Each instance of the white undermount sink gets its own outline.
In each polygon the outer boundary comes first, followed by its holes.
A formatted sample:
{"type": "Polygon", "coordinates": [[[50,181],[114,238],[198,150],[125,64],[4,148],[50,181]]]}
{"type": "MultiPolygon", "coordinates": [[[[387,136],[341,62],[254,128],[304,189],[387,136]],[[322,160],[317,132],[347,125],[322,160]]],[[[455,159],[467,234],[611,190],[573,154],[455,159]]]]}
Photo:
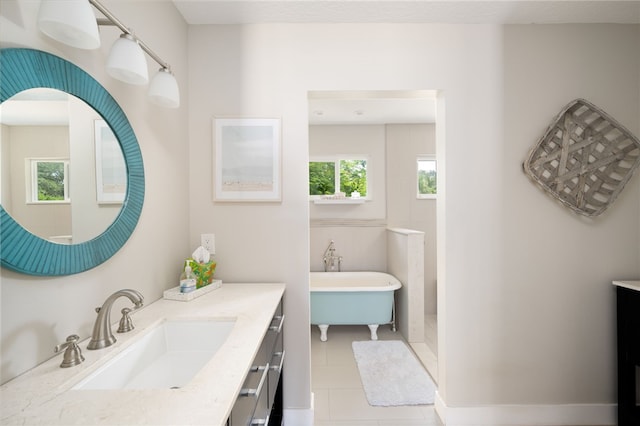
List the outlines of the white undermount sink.
{"type": "Polygon", "coordinates": [[[180,319],[166,320],[148,332],[140,336],[139,340],[125,349],[106,364],[74,386],[73,389],[139,389],[162,388],[178,388],[187,384],[214,355],[223,344],[234,326],[236,320],[180,319]]]}

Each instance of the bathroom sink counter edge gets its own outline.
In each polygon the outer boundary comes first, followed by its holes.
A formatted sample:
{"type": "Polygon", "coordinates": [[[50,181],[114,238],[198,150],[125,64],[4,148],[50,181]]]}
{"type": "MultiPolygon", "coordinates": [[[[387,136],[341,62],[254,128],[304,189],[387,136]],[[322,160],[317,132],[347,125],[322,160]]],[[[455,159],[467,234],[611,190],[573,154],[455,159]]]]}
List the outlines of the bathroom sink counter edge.
{"type": "Polygon", "coordinates": [[[131,315],[136,327],[130,333],[116,334],[117,342],[110,347],[98,350],[86,350],[89,338],[79,343],[86,362],[71,368],[60,368],[61,357],[55,356],[0,387],[0,425],[102,425],[224,425],[262,340],[271,322],[272,317],[284,293],[285,283],[225,283],[222,287],[197,299],[187,302],[159,299],[131,315]],[[107,363],[166,319],[235,320],[234,327],[224,343],[207,364],[181,389],[144,389],[94,390],[72,389],[85,378],[107,363]]]}

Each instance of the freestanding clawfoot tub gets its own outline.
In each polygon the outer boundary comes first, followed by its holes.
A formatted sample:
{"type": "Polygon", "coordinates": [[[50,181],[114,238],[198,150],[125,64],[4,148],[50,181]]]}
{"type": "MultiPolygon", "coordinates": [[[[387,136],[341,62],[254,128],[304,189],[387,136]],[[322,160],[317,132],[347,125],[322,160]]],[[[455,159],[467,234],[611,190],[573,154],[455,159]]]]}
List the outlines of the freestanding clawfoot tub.
{"type": "Polygon", "coordinates": [[[369,325],[372,340],[377,340],[377,329],[380,324],[391,324],[395,332],[394,291],[402,287],[398,279],[388,273],[363,271],[365,272],[310,272],[310,298],[311,324],[318,325],[321,335],[321,341],[327,341],[327,332],[329,325],[369,325]]]}

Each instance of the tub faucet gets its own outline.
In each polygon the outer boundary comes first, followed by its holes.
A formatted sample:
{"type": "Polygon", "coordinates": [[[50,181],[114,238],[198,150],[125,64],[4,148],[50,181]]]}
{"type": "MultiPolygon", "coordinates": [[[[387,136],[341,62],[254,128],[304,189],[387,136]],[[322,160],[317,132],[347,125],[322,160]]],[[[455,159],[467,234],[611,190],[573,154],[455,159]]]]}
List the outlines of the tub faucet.
{"type": "MultiPolygon", "coordinates": [[[[95,308],[98,315],[93,328],[92,336],[87,348],[91,350],[104,348],[112,345],[116,340],[112,333],[111,326],[110,315],[112,306],[115,300],[121,296],[125,296],[131,300],[134,304],[136,309],[142,307],[144,298],[138,291],[130,289],[124,289],[116,292],[109,296],[101,307],[95,308]]],[[[132,323],[128,331],[133,328],[132,323]]]]}
{"type": "Polygon", "coordinates": [[[323,255],[323,259],[324,267],[325,272],[329,271],[335,271],[335,267],[336,259],[338,264],[338,271],[340,272],[341,268],[342,256],[336,256],[335,253],[334,240],[331,240],[328,246],[323,255]]]}
{"type": "Polygon", "coordinates": [[[330,240],[330,242],[324,253],[323,258],[326,259],[328,254],[333,255],[334,251],[335,253],[334,240],[330,240]]]}

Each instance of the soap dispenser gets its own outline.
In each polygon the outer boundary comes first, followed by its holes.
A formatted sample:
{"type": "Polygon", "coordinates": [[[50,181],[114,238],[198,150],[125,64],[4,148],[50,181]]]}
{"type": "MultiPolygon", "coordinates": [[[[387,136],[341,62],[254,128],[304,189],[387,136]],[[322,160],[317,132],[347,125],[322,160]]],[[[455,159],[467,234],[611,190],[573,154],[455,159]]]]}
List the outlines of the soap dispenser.
{"type": "Polygon", "coordinates": [[[192,272],[190,265],[190,261],[188,259],[185,263],[185,267],[183,272],[180,278],[180,293],[188,293],[196,289],[196,280],[192,272]]]}

